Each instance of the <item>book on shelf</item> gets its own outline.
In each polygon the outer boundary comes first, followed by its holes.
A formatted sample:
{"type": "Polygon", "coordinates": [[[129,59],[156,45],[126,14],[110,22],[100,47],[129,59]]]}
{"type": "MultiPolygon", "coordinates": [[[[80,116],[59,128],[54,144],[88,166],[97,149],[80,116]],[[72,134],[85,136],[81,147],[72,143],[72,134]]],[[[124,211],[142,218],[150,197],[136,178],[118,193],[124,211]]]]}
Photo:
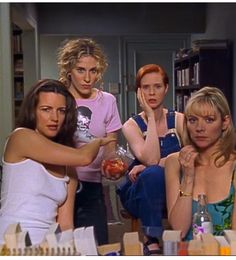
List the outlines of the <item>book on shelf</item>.
{"type": "Polygon", "coordinates": [[[195,62],[197,63],[194,63],[193,68],[193,80],[192,78],[193,84],[197,85],[198,83],[199,85],[199,71],[200,67],[199,66],[199,62],[195,62]]]}
{"type": "Polygon", "coordinates": [[[179,69],[176,71],[177,81],[177,86],[179,86],[179,88],[182,84],[182,74],[181,69],[179,69]]]}
{"type": "Polygon", "coordinates": [[[16,81],[15,84],[14,88],[15,92],[14,95],[15,93],[14,97],[16,97],[14,98],[19,100],[23,99],[24,93],[24,89],[23,82],[21,81],[16,81]]]}
{"type": "Polygon", "coordinates": [[[17,75],[22,75],[24,71],[23,66],[23,59],[16,59],[14,63],[14,73],[17,75]]]}
{"type": "Polygon", "coordinates": [[[14,54],[17,54],[22,53],[22,39],[20,34],[14,34],[13,37],[13,50],[14,54]]]}
{"type": "Polygon", "coordinates": [[[183,111],[183,98],[182,94],[176,93],[176,103],[175,107],[176,105],[176,110],[179,111],[183,111]]]}
{"type": "Polygon", "coordinates": [[[187,103],[190,97],[189,95],[184,95],[183,98],[183,109],[185,109],[187,103]]]}
{"type": "Polygon", "coordinates": [[[176,72],[176,86],[178,87],[189,86],[190,84],[190,70],[188,66],[187,68],[183,69],[177,69],[176,72]]]}

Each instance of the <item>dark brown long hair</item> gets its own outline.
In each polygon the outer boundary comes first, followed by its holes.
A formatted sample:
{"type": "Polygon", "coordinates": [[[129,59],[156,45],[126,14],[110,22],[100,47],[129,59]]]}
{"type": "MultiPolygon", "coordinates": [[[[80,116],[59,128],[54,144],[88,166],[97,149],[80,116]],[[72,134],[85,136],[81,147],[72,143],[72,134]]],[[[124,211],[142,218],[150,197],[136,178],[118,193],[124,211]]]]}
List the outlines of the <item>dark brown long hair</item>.
{"type": "Polygon", "coordinates": [[[58,93],[64,96],[66,100],[66,113],[64,122],[57,136],[52,140],[61,144],[68,145],[74,147],[74,143],[73,138],[75,130],[76,132],[77,122],[77,117],[76,102],[73,96],[61,82],[56,80],[50,79],[44,79],[39,81],[34,85],[33,85],[25,97],[20,110],[19,115],[17,119],[16,127],[23,127],[35,130],[36,126],[36,108],[38,104],[39,100],[39,92],[49,92],[58,93]]]}

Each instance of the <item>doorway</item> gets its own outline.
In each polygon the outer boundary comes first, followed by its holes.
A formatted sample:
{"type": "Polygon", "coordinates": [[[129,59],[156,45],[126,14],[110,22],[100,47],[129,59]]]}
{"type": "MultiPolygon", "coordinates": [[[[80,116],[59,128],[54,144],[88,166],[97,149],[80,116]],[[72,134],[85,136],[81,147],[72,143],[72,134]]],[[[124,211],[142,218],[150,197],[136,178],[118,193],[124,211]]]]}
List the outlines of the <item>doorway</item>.
{"type": "Polygon", "coordinates": [[[139,113],[139,108],[137,102],[135,90],[135,79],[137,70],[142,66],[146,64],[153,63],[161,65],[166,71],[169,77],[169,91],[166,98],[165,105],[168,108],[173,108],[174,106],[173,88],[174,84],[173,79],[173,64],[175,52],[181,48],[186,48],[190,46],[190,35],[171,35],[161,35],[157,37],[146,37],[143,39],[133,37],[125,38],[124,37],[122,45],[123,53],[123,58],[122,87],[122,105],[123,109],[121,117],[122,115],[123,122],[127,120],[131,115],[139,113]]]}

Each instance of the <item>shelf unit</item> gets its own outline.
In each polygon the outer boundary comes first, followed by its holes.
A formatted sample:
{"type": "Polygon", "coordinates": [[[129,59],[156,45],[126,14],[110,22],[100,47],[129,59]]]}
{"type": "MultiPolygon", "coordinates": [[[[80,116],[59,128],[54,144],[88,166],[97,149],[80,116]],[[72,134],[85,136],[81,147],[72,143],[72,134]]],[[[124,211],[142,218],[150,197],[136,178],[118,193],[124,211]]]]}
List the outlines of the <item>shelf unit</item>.
{"type": "Polygon", "coordinates": [[[13,95],[14,105],[14,115],[15,119],[17,118],[20,107],[23,100],[24,94],[24,68],[23,61],[24,55],[23,57],[22,40],[22,34],[23,32],[17,25],[13,24],[12,27],[12,39],[13,59],[13,73],[14,77],[13,81],[14,85],[13,95]]]}
{"type": "Polygon", "coordinates": [[[174,79],[175,109],[183,113],[185,105],[192,93],[205,86],[214,86],[220,88],[224,93],[231,107],[232,105],[232,49],[230,41],[226,40],[218,42],[211,41],[207,41],[207,45],[203,42],[191,49],[186,50],[182,50],[176,53],[176,57],[174,61],[174,79]]]}

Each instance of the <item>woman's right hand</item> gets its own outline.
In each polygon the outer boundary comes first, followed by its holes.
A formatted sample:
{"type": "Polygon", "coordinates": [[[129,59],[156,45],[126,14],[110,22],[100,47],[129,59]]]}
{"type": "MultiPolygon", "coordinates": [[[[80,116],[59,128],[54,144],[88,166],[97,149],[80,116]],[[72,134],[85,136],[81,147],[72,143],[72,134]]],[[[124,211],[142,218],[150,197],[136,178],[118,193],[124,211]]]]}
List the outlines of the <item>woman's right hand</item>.
{"type": "Polygon", "coordinates": [[[199,153],[196,150],[192,145],[187,145],[182,148],[179,153],[179,159],[178,159],[182,169],[182,171],[185,177],[189,177],[192,178],[194,177],[195,167],[195,163],[196,157],[197,157],[199,153]]]}
{"type": "Polygon", "coordinates": [[[140,106],[143,110],[147,117],[148,119],[150,116],[154,116],[154,112],[152,108],[150,107],[146,101],[144,94],[141,88],[138,88],[137,92],[137,96],[140,106]]]}
{"type": "Polygon", "coordinates": [[[104,137],[100,138],[100,145],[103,146],[108,144],[109,143],[113,142],[117,142],[117,139],[111,136],[106,136],[108,137],[104,137]]]}

